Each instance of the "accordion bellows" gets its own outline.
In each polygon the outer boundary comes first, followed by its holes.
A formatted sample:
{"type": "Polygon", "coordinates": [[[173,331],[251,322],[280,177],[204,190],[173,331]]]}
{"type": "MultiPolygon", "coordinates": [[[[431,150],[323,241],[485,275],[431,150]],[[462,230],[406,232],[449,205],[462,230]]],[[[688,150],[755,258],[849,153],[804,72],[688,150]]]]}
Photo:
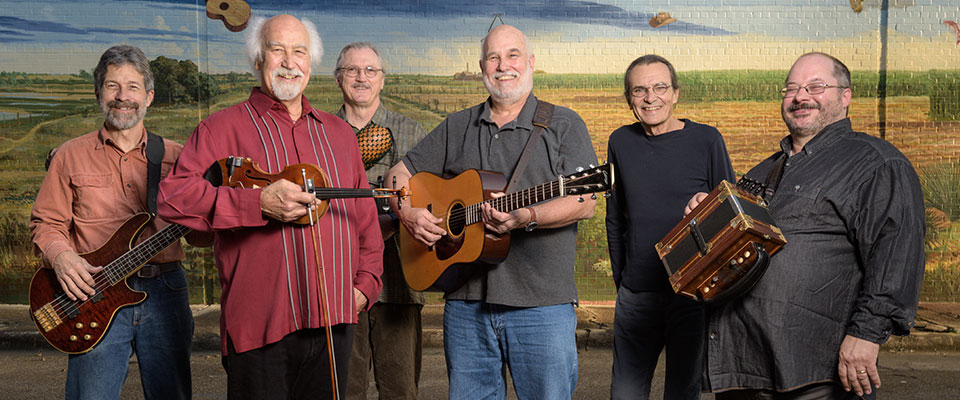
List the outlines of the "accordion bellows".
{"type": "Polygon", "coordinates": [[[373,166],[389,152],[394,142],[391,132],[386,128],[370,121],[364,128],[357,132],[357,139],[365,169],[369,169],[373,166]]]}

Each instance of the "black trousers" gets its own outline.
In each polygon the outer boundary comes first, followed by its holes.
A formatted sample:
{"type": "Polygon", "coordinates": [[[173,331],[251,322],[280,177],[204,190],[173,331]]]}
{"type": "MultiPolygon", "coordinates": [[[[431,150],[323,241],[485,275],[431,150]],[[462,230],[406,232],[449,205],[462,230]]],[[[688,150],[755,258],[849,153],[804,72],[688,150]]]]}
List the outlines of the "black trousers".
{"type": "MultiPolygon", "coordinates": [[[[299,330],[289,334],[278,342],[269,344],[260,348],[236,354],[232,341],[228,338],[228,355],[221,360],[227,375],[227,397],[231,400],[278,399],[326,399],[333,398],[332,384],[325,328],[299,330]]],[[[343,398],[346,394],[348,364],[353,341],[355,324],[341,324],[332,326],[333,346],[336,370],[339,383],[339,398],[343,398]]]]}
{"type": "Polygon", "coordinates": [[[769,390],[746,389],[726,391],[715,395],[716,400],[843,400],[876,399],[876,388],[871,388],[872,392],[870,395],[858,396],[853,392],[846,392],[839,383],[831,382],[825,382],[823,383],[816,383],[786,392],[777,392],[769,390]]]}

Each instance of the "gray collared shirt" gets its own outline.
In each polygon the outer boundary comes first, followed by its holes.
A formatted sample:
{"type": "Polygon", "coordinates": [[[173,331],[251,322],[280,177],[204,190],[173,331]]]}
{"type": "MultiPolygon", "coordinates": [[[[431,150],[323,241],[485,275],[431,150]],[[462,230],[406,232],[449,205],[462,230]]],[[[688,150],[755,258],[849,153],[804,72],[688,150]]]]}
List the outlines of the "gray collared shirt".
{"type": "MultiPolygon", "coordinates": [[[[386,109],[381,103],[370,121],[389,130],[393,139],[393,146],[375,165],[366,170],[367,175],[372,187],[376,187],[377,181],[394,165],[400,161],[402,156],[427,135],[424,128],[417,122],[409,118],[386,109]]],[[[382,279],[383,287],[377,301],[385,303],[412,304],[425,304],[425,294],[411,290],[404,279],[400,261],[398,235],[393,235],[384,242],[384,265],[382,279]]],[[[346,121],[344,106],[335,114],[346,121]]],[[[355,134],[364,127],[355,127],[351,125],[355,134]]],[[[383,185],[389,188],[391,184],[387,182],[383,185]]],[[[386,212],[381,206],[381,213],[386,212]]]]}
{"type": "MultiPolygon", "coordinates": [[[[910,162],[889,142],[852,130],[848,118],[827,126],[786,162],[780,184],[768,205],[772,216],[789,241],[772,259],[767,271],[751,293],[709,311],[707,358],[704,371],[705,387],[714,391],[733,388],[788,390],[816,382],[837,381],[838,350],[846,334],[881,344],[892,334],[907,335],[915,317],[924,264],[925,213],[919,180],[910,162]]],[[[792,148],[789,136],[780,142],[782,151],[764,161],[746,175],[764,182],[777,157],[792,148]]]]}
{"type": "MultiPolygon", "coordinates": [[[[482,300],[490,303],[521,307],[552,305],[577,302],[577,295],[574,274],[574,265],[576,253],[576,223],[561,228],[551,229],[539,229],[529,232],[519,229],[512,231],[509,254],[503,262],[495,265],[475,263],[484,272],[475,276],[459,289],[446,295],[446,299],[465,300],[482,300]]],[[[490,120],[489,101],[451,115],[402,159],[411,174],[424,171],[447,177],[456,176],[468,169],[482,169],[502,173],[508,182],[532,130],[537,100],[531,93],[516,120],[499,127],[490,120]]],[[[578,167],[587,168],[598,163],[585,123],[577,114],[568,108],[557,106],[550,123],[532,149],[530,160],[517,185],[518,190],[556,180],[560,176],[577,172],[578,167]]]]}

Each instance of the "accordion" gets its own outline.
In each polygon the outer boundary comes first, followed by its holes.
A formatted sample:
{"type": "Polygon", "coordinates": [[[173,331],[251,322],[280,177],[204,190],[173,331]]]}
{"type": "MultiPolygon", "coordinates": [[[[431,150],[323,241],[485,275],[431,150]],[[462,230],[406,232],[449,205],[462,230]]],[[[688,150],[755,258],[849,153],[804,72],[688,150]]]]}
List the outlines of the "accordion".
{"type": "Polygon", "coordinates": [[[722,302],[739,296],[749,291],[760,278],[766,269],[770,257],[786,243],[785,235],[775,226],[762,198],[749,191],[753,189],[739,187],[724,180],[689,214],[682,219],[655,247],[668,275],[671,285],[675,292],[704,302],[722,302]]]}

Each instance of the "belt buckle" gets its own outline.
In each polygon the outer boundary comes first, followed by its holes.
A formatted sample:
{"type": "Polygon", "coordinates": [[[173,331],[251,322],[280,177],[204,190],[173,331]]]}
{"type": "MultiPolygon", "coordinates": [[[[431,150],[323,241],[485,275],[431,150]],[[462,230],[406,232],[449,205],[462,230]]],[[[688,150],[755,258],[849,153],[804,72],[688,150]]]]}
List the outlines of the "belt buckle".
{"type": "Polygon", "coordinates": [[[157,276],[159,271],[159,266],[152,264],[145,264],[137,273],[138,278],[153,278],[157,276]]]}

